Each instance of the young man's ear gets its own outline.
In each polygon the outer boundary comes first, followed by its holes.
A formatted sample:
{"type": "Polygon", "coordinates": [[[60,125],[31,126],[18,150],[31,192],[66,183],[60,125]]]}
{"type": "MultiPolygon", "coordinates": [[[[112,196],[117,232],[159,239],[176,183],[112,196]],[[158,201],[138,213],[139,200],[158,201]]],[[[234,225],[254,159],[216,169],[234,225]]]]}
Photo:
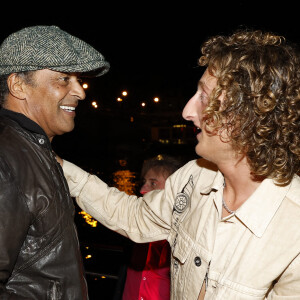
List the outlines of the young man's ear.
{"type": "Polygon", "coordinates": [[[26,98],[26,85],[22,77],[20,75],[19,77],[17,73],[13,73],[9,75],[7,81],[8,88],[11,95],[20,100],[25,100],[26,98]]]}

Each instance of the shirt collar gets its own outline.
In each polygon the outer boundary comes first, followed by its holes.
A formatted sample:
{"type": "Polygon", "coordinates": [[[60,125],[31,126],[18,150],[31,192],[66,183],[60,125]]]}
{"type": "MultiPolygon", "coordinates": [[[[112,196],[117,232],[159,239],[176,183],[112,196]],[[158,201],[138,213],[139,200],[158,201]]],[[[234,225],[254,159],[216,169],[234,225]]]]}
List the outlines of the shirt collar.
{"type": "MultiPolygon", "coordinates": [[[[286,196],[290,188],[291,184],[284,186],[279,186],[274,183],[272,179],[266,179],[262,181],[262,182],[254,192],[238,210],[236,211],[235,216],[241,221],[258,237],[262,237],[269,224],[280,206],[283,200],[286,196]]],[[[208,185],[204,186],[201,190],[201,194],[208,194],[212,191],[220,191],[222,194],[224,179],[222,174],[219,170],[216,176],[212,182],[208,185]]],[[[221,214],[222,209],[222,205],[221,201],[217,202],[215,200],[216,207],[221,214]]]]}
{"type": "Polygon", "coordinates": [[[236,212],[236,217],[240,219],[256,236],[260,238],[264,233],[287,194],[290,188],[291,184],[284,186],[279,186],[274,183],[272,179],[265,179],[254,192],[240,208],[236,212]]]}
{"type": "MultiPolygon", "coordinates": [[[[200,193],[203,194],[208,194],[213,190],[217,191],[221,189],[223,189],[224,179],[223,174],[219,171],[218,170],[213,180],[209,185],[205,185],[201,188],[200,193]]],[[[204,174],[203,179],[204,180],[205,180],[206,174],[204,174]]]]}
{"type": "MultiPolygon", "coordinates": [[[[221,195],[218,195],[218,193],[216,193],[213,199],[214,202],[219,215],[220,220],[222,216],[222,197],[224,185],[224,178],[223,174],[219,171],[217,171],[217,172],[211,183],[200,188],[200,194],[207,195],[213,191],[216,192],[220,191],[221,195]]],[[[203,179],[203,180],[207,179],[206,173],[203,179]]]]}

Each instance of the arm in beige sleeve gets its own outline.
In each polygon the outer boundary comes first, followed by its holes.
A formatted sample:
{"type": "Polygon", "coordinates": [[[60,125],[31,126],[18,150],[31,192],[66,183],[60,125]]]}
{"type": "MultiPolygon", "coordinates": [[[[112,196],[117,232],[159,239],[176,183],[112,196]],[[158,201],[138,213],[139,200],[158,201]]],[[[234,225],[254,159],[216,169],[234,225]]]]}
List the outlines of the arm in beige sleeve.
{"type": "Polygon", "coordinates": [[[61,164],[63,169],[64,174],[66,178],[69,188],[71,196],[73,197],[77,197],[80,193],[81,190],[87,182],[90,175],[90,174],[79,167],[65,160],[63,160],[61,164]]]}
{"type": "Polygon", "coordinates": [[[63,170],[68,183],[71,195],[76,198],[77,204],[94,218],[107,227],[137,242],[148,242],[158,240],[166,239],[170,230],[172,211],[172,203],[166,199],[173,198],[164,191],[154,191],[142,197],[130,196],[122,192],[115,188],[109,186],[96,176],[92,175],[73,164],[64,160],[63,163],[63,170]]]}
{"type": "Polygon", "coordinates": [[[291,263],[282,274],[279,278],[277,282],[276,282],[272,291],[268,297],[266,298],[269,300],[296,300],[300,299],[300,253],[291,263]]]}

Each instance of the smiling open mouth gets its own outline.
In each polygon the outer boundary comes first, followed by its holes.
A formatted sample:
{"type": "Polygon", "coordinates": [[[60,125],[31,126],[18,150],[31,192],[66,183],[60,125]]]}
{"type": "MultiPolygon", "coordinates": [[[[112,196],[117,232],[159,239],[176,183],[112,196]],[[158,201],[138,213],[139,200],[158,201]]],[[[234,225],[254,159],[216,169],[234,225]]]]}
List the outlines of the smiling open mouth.
{"type": "Polygon", "coordinates": [[[74,112],[75,111],[75,107],[67,106],[61,106],[59,107],[65,111],[70,112],[74,112]]]}

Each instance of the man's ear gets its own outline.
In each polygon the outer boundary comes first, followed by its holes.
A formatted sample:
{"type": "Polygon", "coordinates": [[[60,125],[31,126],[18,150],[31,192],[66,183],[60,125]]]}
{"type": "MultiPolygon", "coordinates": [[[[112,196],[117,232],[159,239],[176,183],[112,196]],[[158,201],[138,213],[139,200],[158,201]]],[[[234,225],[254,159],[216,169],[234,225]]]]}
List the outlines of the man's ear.
{"type": "Polygon", "coordinates": [[[9,75],[7,81],[8,88],[11,95],[20,100],[25,100],[26,98],[26,85],[22,77],[18,76],[17,73],[13,73],[9,75]]]}

